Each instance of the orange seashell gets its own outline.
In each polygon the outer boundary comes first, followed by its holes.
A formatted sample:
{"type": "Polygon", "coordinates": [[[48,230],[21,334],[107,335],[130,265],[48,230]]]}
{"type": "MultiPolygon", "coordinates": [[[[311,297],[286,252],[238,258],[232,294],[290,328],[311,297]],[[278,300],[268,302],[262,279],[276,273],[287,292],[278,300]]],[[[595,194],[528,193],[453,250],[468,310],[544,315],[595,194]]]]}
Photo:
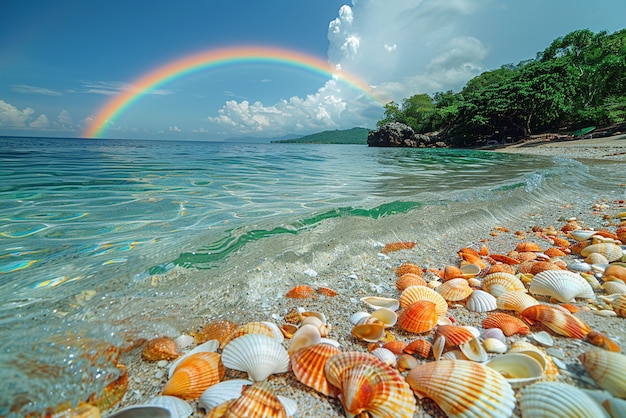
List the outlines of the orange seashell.
{"type": "Polygon", "coordinates": [[[500,254],[490,254],[490,257],[498,262],[500,262],[511,265],[516,265],[520,263],[520,261],[512,257],[506,255],[500,254]]]}
{"type": "Polygon", "coordinates": [[[541,246],[538,244],[533,242],[527,241],[526,241],[519,243],[516,247],[516,251],[521,252],[539,252],[543,251],[541,246]]]}
{"type": "Polygon", "coordinates": [[[452,279],[445,282],[441,285],[436,288],[436,291],[447,301],[460,301],[466,299],[473,291],[466,279],[460,278],[456,279],[452,279]]]}
{"type": "Polygon", "coordinates": [[[555,236],[553,237],[551,237],[550,241],[552,242],[554,246],[566,248],[570,246],[571,245],[569,241],[567,239],[555,236]]]}
{"type": "Polygon", "coordinates": [[[474,257],[479,257],[481,256],[480,252],[470,247],[464,247],[457,252],[460,258],[464,259],[466,255],[476,256],[474,257]]]}
{"type": "Polygon", "coordinates": [[[619,317],[626,317],[626,294],[623,294],[617,298],[612,304],[613,309],[619,317]]]}
{"type": "Polygon", "coordinates": [[[497,264],[493,264],[489,269],[486,274],[498,273],[500,272],[514,275],[515,273],[515,268],[512,266],[508,264],[499,263],[497,264]]]}
{"type": "Polygon", "coordinates": [[[626,226],[621,226],[617,228],[615,233],[619,241],[623,242],[622,243],[626,242],[626,226]]]}
{"type": "Polygon", "coordinates": [[[424,358],[428,358],[429,355],[432,348],[432,344],[428,341],[423,339],[417,339],[410,343],[405,347],[404,352],[408,354],[416,354],[424,358]]]}
{"type": "Polygon", "coordinates": [[[560,249],[555,247],[553,247],[546,249],[543,253],[551,258],[564,256],[568,255],[565,252],[560,249]]]}
{"type": "Polygon", "coordinates": [[[533,261],[537,259],[537,253],[531,252],[520,252],[515,255],[516,259],[521,263],[528,261],[533,261]]]}
{"type": "Polygon", "coordinates": [[[334,290],[327,287],[318,287],[317,292],[322,295],[329,297],[334,297],[338,295],[338,293],[334,290]]]}
{"type": "Polygon", "coordinates": [[[309,297],[313,295],[315,291],[312,287],[305,285],[297,285],[284,295],[288,298],[293,298],[304,299],[309,297]]]}
{"type": "Polygon", "coordinates": [[[535,261],[528,272],[529,274],[536,275],[544,271],[551,270],[559,270],[561,269],[558,265],[553,262],[549,261],[535,261]]]}
{"type": "Polygon", "coordinates": [[[395,283],[396,287],[399,291],[403,291],[410,286],[426,286],[426,281],[419,275],[412,273],[405,273],[397,279],[395,283]]]}
{"type": "Polygon", "coordinates": [[[462,270],[458,267],[450,265],[449,265],[444,268],[444,275],[443,279],[446,280],[450,280],[456,278],[463,278],[464,274],[462,270]]]}
{"type": "Polygon", "coordinates": [[[180,356],[180,354],[173,339],[168,337],[159,337],[148,341],[142,352],[142,358],[147,361],[172,360],[180,356]]]}
{"type": "Polygon", "coordinates": [[[580,227],[578,223],[574,220],[569,220],[561,229],[561,231],[565,233],[575,230],[580,229],[580,227]]]}
{"type": "Polygon", "coordinates": [[[183,399],[197,399],[209,387],[221,381],[225,373],[225,368],[222,363],[220,354],[213,352],[198,352],[200,353],[191,354],[184,358],[174,370],[170,378],[163,389],[162,394],[179,397],[183,399]]]}
{"type": "Polygon", "coordinates": [[[599,231],[595,231],[594,235],[600,236],[605,238],[609,238],[618,241],[616,240],[620,240],[618,236],[617,235],[606,230],[597,230],[599,231]]]}
{"type": "Polygon", "coordinates": [[[428,300],[421,300],[414,303],[402,311],[398,317],[398,325],[403,329],[409,332],[416,333],[422,333],[430,331],[437,325],[438,317],[436,304],[428,300]]]}
{"type": "Polygon", "coordinates": [[[466,261],[469,263],[479,266],[481,270],[487,268],[487,264],[485,262],[482,258],[479,252],[470,248],[465,248],[460,250],[458,254],[461,259],[466,261]]]}
{"type": "Polygon", "coordinates": [[[530,333],[530,328],[519,319],[510,315],[502,313],[493,313],[483,320],[482,326],[486,329],[491,328],[499,328],[507,337],[515,334],[520,334],[525,335],[530,333]]]}
{"type": "Polygon", "coordinates": [[[616,352],[620,352],[621,348],[616,343],[606,336],[598,332],[594,331],[590,331],[585,337],[585,341],[597,346],[601,347],[609,351],[616,352]]]}
{"type": "Polygon", "coordinates": [[[489,251],[486,245],[483,244],[479,251],[479,255],[482,256],[487,256],[489,255],[489,251]]]}
{"type": "Polygon", "coordinates": [[[224,402],[212,409],[206,416],[208,418],[231,418],[238,417],[261,418],[287,418],[287,413],[282,403],[275,393],[270,383],[266,381],[256,382],[250,385],[245,385],[242,389],[241,397],[224,402]]]}
{"type": "Polygon", "coordinates": [[[620,280],[626,283],[626,267],[620,266],[622,265],[612,264],[607,267],[604,271],[602,276],[604,281],[611,280],[620,280]]]}
{"type": "Polygon", "coordinates": [[[396,276],[399,277],[407,273],[410,273],[422,276],[422,272],[421,268],[417,265],[416,264],[407,262],[400,265],[396,271],[396,276]]]}
{"type": "Polygon", "coordinates": [[[458,346],[471,340],[475,338],[471,331],[468,329],[460,326],[452,325],[440,325],[437,329],[435,333],[435,339],[441,336],[445,337],[445,346],[449,348],[452,347],[458,346]]]}
{"type": "Polygon", "coordinates": [[[444,317],[447,313],[448,305],[444,298],[434,290],[426,286],[410,286],[403,291],[399,300],[401,308],[406,308],[417,301],[424,300],[430,301],[436,304],[438,315],[444,317]]]}
{"type": "Polygon", "coordinates": [[[381,251],[381,253],[386,254],[397,251],[401,250],[405,250],[414,248],[417,243],[418,242],[404,241],[400,241],[402,242],[398,242],[390,243],[386,244],[381,251]]]}
{"type": "Polygon", "coordinates": [[[535,305],[525,309],[520,313],[521,317],[532,325],[535,322],[539,322],[550,329],[557,334],[573,338],[583,339],[591,330],[588,325],[570,313],[566,309],[545,305],[535,305]]]}
{"type": "Polygon", "coordinates": [[[580,308],[575,305],[571,303],[560,303],[559,306],[563,308],[564,308],[571,313],[576,313],[580,311],[580,308]]]}
{"type": "Polygon", "coordinates": [[[299,349],[291,356],[291,367],[296,378],[302,383],[325,395],[336,397],[338,394],[337,388],[331,385],[326,378],[324,371],[325,364],[328,358],[341,352],[341,349],[329,344],[321,343],[299,349]]]}
{"type": "Polygon", "coordinates": [[[238,327],[234,322],[227,320],[217,320],[219,321],[214,321],[204,326],[201,330],[197,332],[192,334],[196,343],[201,344],[210,340],[217,340],[220,344],[238,327]]]}
{"type": "Polygon", "coordinates": [[[499,272],[485,276],[482,285],[482,289],[496,297],[498,297],[509,291],[527,291],[523,283],[514,274],[499,272]]]}
{"type": "Polygon", "coordinates": [[[399,340],[395,340],[385,343],[382,347],[387,349],[389,350],[396,355],[399,355],[403,353],[405,348],[406,348],[407,344],[406,342],[399,340]]]}
{"type": "Polygon", "coordinates": [[[590,245],[590,242],[586,241],[581,241],[573,244],[569,247],[573,254],[581,254],[582,250],[586,247],[590,245]]]}
{"type": "Polygon", "coordinates": [[[533,297],[524,291],[509,291],[499,296],[496,300],[497,309],[514,311],[518,313],[529,307],[540,303],[533,297]]]}
{"type": "Polygon", "coordinates": [[[278,327],[271,323],[265,322],[254,321],[242,325],[238,327],[229,334],[220,344],[220,349],[223,349],[228,343],[237,338],[244,335],[249,334],[258,334],[265,335],[269,337],[274,338],[278,337],[280,333],[282,337],[282,333],[278,327]]]}
{"type": "Polygon", "coordinates": [[[351,333],[354,337],[367,342],[376,342],[385,336],[385,327],[383,323],[379,320],[375,318],[371,318],[374,320],[364,323],[360,323],[356,325],[352,328],[351,333]]]}

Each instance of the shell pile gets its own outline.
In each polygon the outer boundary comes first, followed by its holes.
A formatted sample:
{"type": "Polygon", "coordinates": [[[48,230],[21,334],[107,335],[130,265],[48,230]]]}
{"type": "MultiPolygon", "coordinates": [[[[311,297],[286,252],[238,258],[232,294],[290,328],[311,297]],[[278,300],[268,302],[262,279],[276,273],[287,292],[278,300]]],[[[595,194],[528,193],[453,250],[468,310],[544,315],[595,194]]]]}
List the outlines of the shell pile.
{"type": "MultiPolygon", "coordinates": [[[[423,268],[415,260],[400,262],[389,271],[390,294],[346,296],[355,302],[351,317],[327,319],[334,312],[322,312],[325,300],[343,295],[324,286],[300,285],[283,292],[293,308],[269,321],[248,322],[239,326],[229,321],[213,321],[194,335],[196,347],[177,350],[170,339],[161,337],[143,346],[142,361],[171,362],[169,375],[158,396],[145,403],[164,406],[174,418],[203,413],[211,417],[279,417],[310,416],[294,400],[278,394],[286,382],[292,381],[293,390],[308,391],[328,401],[337,414],[352,417],[409,417],[436,414],[450,417],[571,416],[618,416],[626,398],[626,359],[617,339],[602,329],[594,329],[578,316],[591,313],[620,320],[626,316],[626,259],[622,243],[624,220],[614,231],[584,229],[572,218],[559,228],[537,228],[520,238],[518,245],[505,254],[492,254],[486,244],[461,248],[453,265],[423,268]],[[577,363],[566,364],[554,347],[555,338],[581,348],[577,363]],[[585,387],[603,389],[603,397],[592,396],[585,387]],[[458,322],[458,317],[474,317],[472,327],[458,322]],[[350,331],[340,335],[335,324],[341,322],[350,331]]],[[[417,243],[398,242],[385,245],[381,254],[389,259],[388,253],[397,251],[408,257],[417,243]]],[[[492,234],[509,233],[505,228],[497,227],[492,234]]]]}

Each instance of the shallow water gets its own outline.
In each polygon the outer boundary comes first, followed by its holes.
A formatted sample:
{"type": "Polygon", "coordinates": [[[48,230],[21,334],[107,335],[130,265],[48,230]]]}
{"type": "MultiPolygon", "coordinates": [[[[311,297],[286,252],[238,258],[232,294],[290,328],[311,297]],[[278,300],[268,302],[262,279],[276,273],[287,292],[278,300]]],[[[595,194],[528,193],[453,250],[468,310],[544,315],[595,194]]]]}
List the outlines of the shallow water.
{"type": "Polygon", "coordinates": [[[565,158],[547,158],[464,150],[387,149],[336,145],[257,144],[21,138],[0,138],[0,413],[38,411],[66,400],[76,401],[101,388],[117,372],[107,356],[107,347],[123,345],[127,339],[180,332],[180,313],[189,300],[203,301],[195,316],[211,317],[240,309],[258,298],[251,294],[252,283],[238,283],[237,272],[248,270],[275,254],[274,263],[296,260],[305,264],[312,249],[333,245],[337,255],[341,246],[390,234],[402,240],[418,239],[426,245],[436,246],[435,232],[453,236],[470,227],[492,226],[492,222],[516,219],[557,204],[577,203],[590,206],[599,196],[622,196],[623,169],[619,163],[580,162],[565,158]],[[188,274],[181,274],[180,267],[188,268],[188,274]]]}

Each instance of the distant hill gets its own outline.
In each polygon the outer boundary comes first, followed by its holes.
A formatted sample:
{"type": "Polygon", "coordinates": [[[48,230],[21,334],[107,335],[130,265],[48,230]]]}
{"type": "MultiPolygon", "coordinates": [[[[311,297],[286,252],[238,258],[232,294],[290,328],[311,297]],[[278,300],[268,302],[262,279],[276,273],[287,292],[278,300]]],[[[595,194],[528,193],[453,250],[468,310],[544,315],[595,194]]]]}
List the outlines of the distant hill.
{"type": "Polygon", "coordinates": [[[296,139],[276,140],[270,141],[273,143],[304,143],[327,144],[352,144],[367,145],[367,137],[370,130],[365,128],[356,127],[348,130],[340,130],[326,131],[300,137],[296,139]]]}

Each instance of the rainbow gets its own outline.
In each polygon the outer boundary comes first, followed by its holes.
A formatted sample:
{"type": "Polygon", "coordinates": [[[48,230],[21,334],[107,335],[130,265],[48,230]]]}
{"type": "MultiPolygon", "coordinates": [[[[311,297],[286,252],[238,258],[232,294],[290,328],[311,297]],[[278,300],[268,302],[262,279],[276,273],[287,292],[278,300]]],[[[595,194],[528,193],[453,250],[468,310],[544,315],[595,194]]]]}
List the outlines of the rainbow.
{"type": "Polygon", "coordinates": [[[91,122],[83,132],[83,136],[89,138],[98,138],[102,137],[111,121],[127,109],[147,92],[173,80],[179,78],[196,71],[232,64],[258,62],[280,63],[320,74],[330,78],[334,77],[347,85],[360,91],[373,100],[381,104],[385,103],[374,96],[369,85],[355,77],[342,71],[338,71],[327,62],[321,58],[296,51],[274,47],[258,46],[240,46],[217,49],[213,49],[189,55],[161,66],[143,75],[132,83],[132,88],[122,92],[114,97],[98,110],[91,122]]]}

